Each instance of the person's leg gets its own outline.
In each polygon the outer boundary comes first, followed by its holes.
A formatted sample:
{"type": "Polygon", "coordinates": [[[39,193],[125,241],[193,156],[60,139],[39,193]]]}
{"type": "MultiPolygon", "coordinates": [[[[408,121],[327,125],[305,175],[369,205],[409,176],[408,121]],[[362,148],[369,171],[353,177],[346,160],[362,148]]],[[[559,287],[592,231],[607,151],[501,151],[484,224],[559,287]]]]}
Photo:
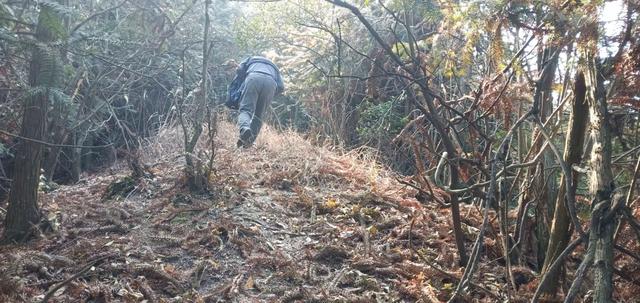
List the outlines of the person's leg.
{"type": "Polygon", "coordinates": [[[252,75],[248,75],[245,81],[245,86],[241,101],[240,100],[238,119],[237,123],[240,133],[240,139],[242,144],[245,145],[250,141],[253,135],[250,131],[259,96],[259,79],[257,79],[252,75]]]}
{"type": "Polygon", "coordinates": [[[250,126],[253,136],[251,142],[255,141],[261,129],[263,123],[263,119],[266,117],[266,113],[269,106],[274,97],[276,89],[276,84],[274,80],[268,77],[262,77],[261,82],[258,98],[253,118],[250,126]]]}

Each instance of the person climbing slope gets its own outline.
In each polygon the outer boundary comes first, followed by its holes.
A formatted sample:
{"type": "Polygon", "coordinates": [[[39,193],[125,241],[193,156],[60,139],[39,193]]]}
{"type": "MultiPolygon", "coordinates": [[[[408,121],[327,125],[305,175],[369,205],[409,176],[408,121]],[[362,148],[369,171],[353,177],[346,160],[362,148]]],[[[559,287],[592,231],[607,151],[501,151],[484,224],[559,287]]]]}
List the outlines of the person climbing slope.
{"type": "Polygon", "coordinates": [[[236,71],[236,75],[229,87],[229,96],[226,105],[231,108],[236,108],[239,110],[237,123],[239,130],[239,139],[237,143],[238,147],[248,148],[254,143],[261,129],[267,108],[273,99],[275,95],[280,94],[284,91],[284,84],[278,67],[270,60],[261,56],[253,56],[242,61],[236,71]]]}

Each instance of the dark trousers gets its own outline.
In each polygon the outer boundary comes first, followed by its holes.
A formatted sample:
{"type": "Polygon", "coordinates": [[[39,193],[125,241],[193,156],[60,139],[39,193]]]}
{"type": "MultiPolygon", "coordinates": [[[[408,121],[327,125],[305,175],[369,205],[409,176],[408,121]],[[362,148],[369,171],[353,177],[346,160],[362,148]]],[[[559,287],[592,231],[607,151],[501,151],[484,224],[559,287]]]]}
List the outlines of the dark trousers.
{"type": "Polygon", "coordinates": [[[241,132],[247,129],[251,129],[253,136],[251,143],[255,140],[262,126],[264,116],[269,105],[273,99],[276,91],[276,82],[271,76],[259,73],[251,73],[247,75],[244,83],[245,87],[239,107],[238,126],[241,132]]]}

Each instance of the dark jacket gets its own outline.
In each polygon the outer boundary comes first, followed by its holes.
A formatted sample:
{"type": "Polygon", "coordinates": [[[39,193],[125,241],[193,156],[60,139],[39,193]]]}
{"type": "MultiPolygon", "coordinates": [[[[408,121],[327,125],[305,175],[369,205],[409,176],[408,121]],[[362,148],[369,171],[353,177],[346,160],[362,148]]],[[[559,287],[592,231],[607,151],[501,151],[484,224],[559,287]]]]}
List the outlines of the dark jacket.
{"type": "Polygon", "coordinates": [[[228,93],[228,98],[225,105],[233,109],[237,109],[244,90],[244,82],[248,73],[255,72],[271,75],[276,83],[276,94],[281,94],[284,90],[284,84],[279,69],[273,62],[266,58],[257,56],[247,58],[241,62],[236,72],[236,75],[229,86],[228,93]]]}

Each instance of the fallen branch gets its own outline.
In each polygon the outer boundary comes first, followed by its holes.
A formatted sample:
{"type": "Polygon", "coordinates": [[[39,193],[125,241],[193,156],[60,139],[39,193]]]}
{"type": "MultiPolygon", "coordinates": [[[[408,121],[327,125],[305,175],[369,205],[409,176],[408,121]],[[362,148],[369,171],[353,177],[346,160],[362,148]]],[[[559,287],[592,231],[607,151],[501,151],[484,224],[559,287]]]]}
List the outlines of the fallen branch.
{"type": "MultiPolygon", "coordinates": [[[[434,201],[437,202],[440,206],[448,208],[452,205],[442,201],[436,197],[431,188],[429,187],[430,192],[428,192],[417,186],[409,182],[400,179],[396,177],[396,181],[401,184],[408,186],[419,191],[419,193],[425,195],[429,197],[434,201]]],[[[429,186],[428,183],[425,184],[429,186]]]]}
{"type": "Polygon", "coordinates": [[[93,233],[113,233],[124,234],[128,232],[127,228],[123,226],[114,224],[110,225],[102,226],[96,228],[92,227],[82,228],[78,228],[70,230],[69,231],[70,234],[77,235],[85,235],[93,233]]]}
{"type": "MultiPolygon", "coordinates": [[[[455,275],[444,270],[434,263],[432,262],[419,252],[412,244],[412,233],[413,227],[415,223],[415,217],[411,220],[408,236],[408,241],[410,250],[414,253],[419,256],[422,261],[430,267],[438,272],[443,275],[460,283],[461,279],[455,275]]],[[[480,290],[484,292],[493,298],[497,300],[501,300],[500,296],[492,292],[488,289],[482,286],[471,281],[469,281],[469,285],[480,290]]]]}
{"type": "Polygon", "coordinates": [[[178,209],[172,212],[172,214],[167,217],[168,218],[163,219],[158,223],[155,225],[167,223],[174,219],[180,214],[186,212],[193,212],[206,211],[210,209],[209,207],[202,207],[198,208],[190,208],[178,209]]]}
{"type": "Polygon", "coordinates": [[[163,281],[167,282],[175,287],[180,291],[184,291],[184,286],[177,280],[162,270],[157,268],[152,265],[146,264],[139,264],[133,266],[133,272],[137,275],[141,275],[149,279],[154,279],[163,281]]]}
{"type": "Polygon", "coordinates": [[[47,292],[41,302],[42,303],[47,303],[51,297],[51,296],[55,294],[55,292],[75,279],[83,275],[90,270],[98,263],[110,257],[111,256],[104,256],[100,258],[91,262],[86,265],[75,274],[60,283],[52,288],[48,291],[47,292]]]}
{"type": "Polygon", "coordinates": [[[618,244],[615,244],[614,247],[616,249],[622,253],[634,259],[638,262],[640,263],[640,255],[639,255],[623,246],[618,244]]]}
{"type": "Polygon", "coordinates": [[[626,220],[630,226],[633,231],[635,231],[635,235],[640,243],[640,222],[637,221],[631,212],[631,210],[629,207],[625,207],[622,212],[626,220]]]}
{"type": "MultiPolygon", "coordinates": [[[[547,271],[547,273],[551,272],[555,270],[559,266],[563,263],[563,259],[571,253],[586,239],[586,235],[581,237],[580,237],[575,240],[566,247],[562,252],[555,260],[552,264],[547,271]]],[[[549,276],[548,274],[545,274],[541,279],[531,301],[533,303],[538,302],[539,297],[542,293],[542,289],[541,286],[546,283],[549,276]]]]}

